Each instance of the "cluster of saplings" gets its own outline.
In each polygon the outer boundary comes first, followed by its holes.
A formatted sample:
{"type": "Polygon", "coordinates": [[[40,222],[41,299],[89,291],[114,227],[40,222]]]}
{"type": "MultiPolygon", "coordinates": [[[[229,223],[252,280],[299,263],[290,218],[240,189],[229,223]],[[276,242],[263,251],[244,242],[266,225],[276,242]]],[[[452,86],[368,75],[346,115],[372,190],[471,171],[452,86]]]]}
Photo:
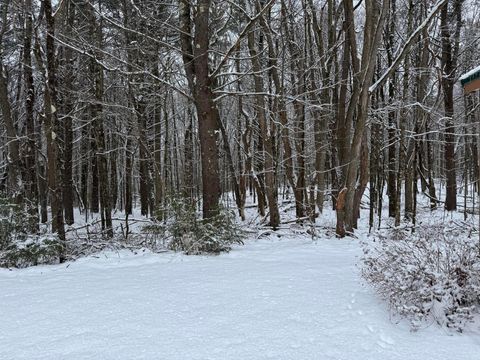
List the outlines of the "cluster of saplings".
{"type": "MultiPolygon", "coordinates": [[[[179,251],[189,255],[216,254],[230,251],[233,244],[243,244],[244,233],[240,228],[232,211],[222,207],[218,211],[216,215],[207,220],[199,218],[195,204],[179,196],[171,196],[165,208],[140,229],[140,232],[130,233],[123,231],[115,231],[114,238],[107,238],[102,231],[95,232],[85,226],[82,231],[67,231],[66,241],[60,240],[57,235],[47,231],[47,227],[40,228],[38,232],[32,234],[29,220],[32,216],[21,206],[12,202],[7,197],[0,197],[0,267],[16,267],[20,268],[44,264],[54,264],[84,256],[106,249],[127,248],[133,250],[144,248],[154,251],[167,250],[179,251]]],[[[118,229],[124,229],[123,223],[119,223],[118,229]]]]}

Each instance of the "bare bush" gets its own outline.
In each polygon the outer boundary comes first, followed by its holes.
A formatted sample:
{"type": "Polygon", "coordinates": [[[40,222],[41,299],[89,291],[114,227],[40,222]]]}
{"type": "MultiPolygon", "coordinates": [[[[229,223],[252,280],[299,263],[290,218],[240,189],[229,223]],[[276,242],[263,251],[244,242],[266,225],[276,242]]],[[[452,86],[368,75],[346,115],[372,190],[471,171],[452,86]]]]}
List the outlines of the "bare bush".
{"type": "Polygon", "coordinates": [[[469,237],[468,229],[456,226],[439,224],[435,226],[418,227],[413,234],[405,229],[394,229],[385,234],[377,234],[372,242],[363,242],[362,275],[388,303],[393,312],[409,319],[413,330],[418,329],[429,320],[461,332],[477,311],[480,303],[480,255],[478,242],[469,237]]]}

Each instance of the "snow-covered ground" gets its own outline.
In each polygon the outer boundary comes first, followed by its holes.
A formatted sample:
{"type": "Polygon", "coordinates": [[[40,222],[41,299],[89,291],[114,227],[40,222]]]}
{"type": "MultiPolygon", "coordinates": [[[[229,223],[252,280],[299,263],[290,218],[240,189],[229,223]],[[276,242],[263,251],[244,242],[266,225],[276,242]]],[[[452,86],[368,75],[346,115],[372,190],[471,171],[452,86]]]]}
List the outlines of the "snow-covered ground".
{"type": "Polygon", "coordinates": [[[357,264],[360,254],[357,240],[320,239],[316,242],[303,236],[290,235],[280,236],[275,235],[257,240],[248,240],[245,246],[235,248],[231,253],[209,257],[191,257],[169,253],[159,254],[103,253],[99,258],[89,257],[68,264],[37,267],[21,270],[0,270],[0,360],[35,359],[180,359],[242,359],[396,360],[441,360],[445,359],[480,360],[480,334],[473,330],[460,335],[449,333],[434,324],[412,334],[407,325],[391,320],[387,310],[368,286],[362,285],[357,264]]]}

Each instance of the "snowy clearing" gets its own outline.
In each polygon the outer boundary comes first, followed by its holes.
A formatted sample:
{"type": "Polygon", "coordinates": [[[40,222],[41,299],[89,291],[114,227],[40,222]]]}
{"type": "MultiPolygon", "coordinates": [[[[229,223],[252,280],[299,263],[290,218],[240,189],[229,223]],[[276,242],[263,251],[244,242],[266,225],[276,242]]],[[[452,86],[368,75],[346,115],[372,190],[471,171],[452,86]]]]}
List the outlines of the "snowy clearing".
{"type": "Polygon", "coordinates": [[[449,333],[433,324],[415,333],[410,332],[407,324],[389,319],[388,311],[368,286],[362,285],[357,264],[361,252],[357,240],[322,239],[314,242],[304,236],[276,236],[249,242],[244,246],[235,248],[231,253],[209,257],[190,257],[173,253],[159,254],[104,253],[98,258],[85,258],[69,264],[36,267],[20,270],[0,270],[0,359],[259,359],[354,359],[358,360],[403,359],[416,360],[441,359],[478,360],[480,352],[480,338],[474,329],[462,335],[449,333]]]}

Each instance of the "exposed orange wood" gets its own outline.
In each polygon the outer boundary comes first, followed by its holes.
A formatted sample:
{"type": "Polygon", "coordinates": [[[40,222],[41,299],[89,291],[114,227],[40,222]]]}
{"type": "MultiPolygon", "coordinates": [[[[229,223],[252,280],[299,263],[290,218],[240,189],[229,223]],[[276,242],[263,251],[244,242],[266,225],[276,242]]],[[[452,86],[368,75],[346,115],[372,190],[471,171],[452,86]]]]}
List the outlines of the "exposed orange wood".
{"type": "Polygon", "coordinates": [[[464,85],[464,89],[465,93],[469,93],[480,89],[480,78],[479,78],[464,85]]]}

